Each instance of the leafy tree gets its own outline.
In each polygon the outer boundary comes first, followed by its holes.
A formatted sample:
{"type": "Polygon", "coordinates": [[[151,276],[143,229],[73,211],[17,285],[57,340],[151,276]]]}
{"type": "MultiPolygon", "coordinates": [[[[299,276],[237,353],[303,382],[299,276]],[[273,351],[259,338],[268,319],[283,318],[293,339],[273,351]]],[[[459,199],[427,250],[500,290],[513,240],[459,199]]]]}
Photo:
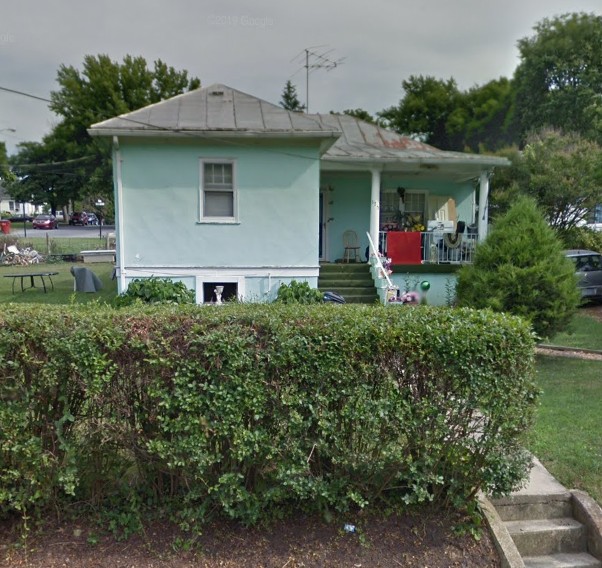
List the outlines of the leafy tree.
{"type": "Polygon", "coordinates": [[[528,195],[534,198],[551,226],[561,234],[572,229],[587,220],[596,204],[602,202],[602,147],[576,134],[565,134],[552,130],[548,130],[529,137],[523,151],[506,152],[507,157],[511,157],[512,167],[495,175],[492,185],[492,209],[503,212],[512,201],[520,194],[528,195]]]}
{"type": "Polygon", "coordinates": [[[343,110],[343,114],[347,115],[352,116],[366,122],[371,123],[376,123],[375,118],[367,111],[361,108],[354,109],[349,109],[343,110]]]}
{"type": "Polygon", "coordinates": [[[389,108],[377,113],[386,126],[401,134],[413,137],[444,150],[455,149],[447,127],[448,121],[454,111],[461,112],[460,99],[460,93],[453,78],[446,81],[436,79],[430,76],[412,76],[407,80],[403,80],[402,85],[405,95],[397,106],[389,108]]]}
{"type": "Polygon", "coordinates": [[[287,80],[283,91],[281,100],[279,104],[286,110],[298,112],[303,112],[306,107],[299,101],[295,85],[293,85],[291,81],[287,80]]]}
{"type": "MultiPolygon", "coordinates": [[[[77,160],[78,167],[72,167],[70,180],[72,198],[83,198],[87,196],[102,197],[110,203],[112,197],[112,177],[110,153],[110,143],[106,140],[92,139],[86,131],[92,124],[145,106],[199,87],[199,78],[189,78],[187,71],[177,71],[160,60],[155,61],[151,69],[143,57],[126,56],[121,63],[111,60],[107,55],[89,56],[84,57],[82,72],[72,66],[61,65],[57,74],[58,90],[51,93],[51,108],[61,119],[50,135],[44,139],[45,151],[53,163],[60,156],[60,161],[77,160]]],[[[37,162],[36,152],[41,152],[41,148],[27,148],[18,159],[18,163],[26,163],[30,156],[37,162]]],[[[46,192],[56,191],[57,184],[46,184],[46,192]]]]}
{"type": "Polygon", "coordinates": [[[488,82],[482,86],[475,86],[465,93],[461,99],[462,104],[465,109],[463,122],[456,122],[459,113],[453,113],[448,122],[448,130],[462,137],[463,143],[463,148],[474,152],[485,151],[495,151],[505,147],[511,146],[519,140],[515,125],[512,120],[513,112],[513,82],[506,78],[502,78],[488,82]]]}
{"type": "Polygon", "coordinates": [[[7,155],[6,146],[4,142],[0,142],[0,180],[10,181],[13,179],[13,175],[10,169],[8,160],[7,155]]]}
{"type": "Polygon", "coordinates": [[[525,318],[530,321],[536,334],[542,337],[549,337],[566,328],[580,300],[580,294],[577,288],[573,264],[563,255],[561,243],[538,209],[534,199],[522,195],[507,213],[494,226],[486,241],[477,248],[473,265],[465,265],[458,273],[457,297],[460,305],[481,309],[488,308],[498,312],[508,312],[525,318]]]}
{"type": "Polygon", "coordinates": [[[459,91],[453,78],[445,82],[431,77],[413,76],[403,82],[404,96],[397,106],[378,112],[379,119],[387,126],[400,133],[415,137],[443,150],[470,151],[477,152],[485,150],[494,151],[514,143],[517,137],[512,120],[513,89],[512,82],[504,78],[492,81],[480,87],[476,86],[466,92],[459,91]]]}
{"type": "Polygon", "coordinates": [[[572,13],[541,21],[534,28],[536,35],[519,40],[518,45],[521,60],[515,72],[516,121],[524,138],[531,131],[551,126],[565,130],[578,132],[585,136],[602,142],[602,107],[599,100],[602,87],[602,16],[582,13],[572,13]]]}
{"type": "Polygon", "coordinates": [[[38,205],[47,203],[53,213],[77,198],[77,187],[86,182],[86,170],[94,161],[94,156],[70,159],[69,147],[61,139],[56,137],[53,132],[44,137],[42,142],[26,142],[19,144],[17,154],[13,155],[10,160],[15,178],[7,186],[12,196],[16,199],[22,201],[30,201],[38,205]]]}

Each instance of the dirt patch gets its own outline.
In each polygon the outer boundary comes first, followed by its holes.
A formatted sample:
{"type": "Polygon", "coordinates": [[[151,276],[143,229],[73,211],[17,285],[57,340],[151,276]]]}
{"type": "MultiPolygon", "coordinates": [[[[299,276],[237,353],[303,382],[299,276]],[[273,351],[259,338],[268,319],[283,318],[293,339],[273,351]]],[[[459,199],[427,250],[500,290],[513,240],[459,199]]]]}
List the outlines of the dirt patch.
{"type": "Polygon", "coordinates": [[[15,568],[107,568],[111,567],[144,568],[223,568],[246,567],[277,568],[332,568],[411,567],[447,568],[497,567],[502,566],[489,534],[486,530],[479,541],[468,535],[458,536],[451,530],[456,518],[440,511],[432,511],[417,515],[395,515],[384,517],[371,514],[347,520],[355,524],[355,532],[346,532],[342,521],[327,524],[320,520],[302,516],[261,529],[248,529],[229,523],[220,523],[210,527],[194,542],[169,524],[158,524],[147,528],[144,534],[119,543],[110,535],[99,536],[99,530],[81,523],[51,526],[29,539],[25,546],[16,546],[14,527],[0,525],[0,566],[15,568]]]}

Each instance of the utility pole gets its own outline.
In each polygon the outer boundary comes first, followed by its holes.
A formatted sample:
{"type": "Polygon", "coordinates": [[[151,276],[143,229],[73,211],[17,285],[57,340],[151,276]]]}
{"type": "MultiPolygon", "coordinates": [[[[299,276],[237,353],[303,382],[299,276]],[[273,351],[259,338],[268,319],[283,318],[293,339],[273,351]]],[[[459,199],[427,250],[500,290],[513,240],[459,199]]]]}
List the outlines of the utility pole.
{"type": "Polygon", "coordinates": [[[303,49],[292,61],[299,61],[303,57],[304,62],[302,66],[305,70],[306,80],[306,99],[305,108],[306,112],[309,112],[309,76],[312,71],[318,69],[325,69],[326,71],[330,71],[341,65],[345,58],[340,58],[335,60],[328,57],[333,51],[332,49],[321,53],[318,50],[326,46],[314,46],[303,49]]]}

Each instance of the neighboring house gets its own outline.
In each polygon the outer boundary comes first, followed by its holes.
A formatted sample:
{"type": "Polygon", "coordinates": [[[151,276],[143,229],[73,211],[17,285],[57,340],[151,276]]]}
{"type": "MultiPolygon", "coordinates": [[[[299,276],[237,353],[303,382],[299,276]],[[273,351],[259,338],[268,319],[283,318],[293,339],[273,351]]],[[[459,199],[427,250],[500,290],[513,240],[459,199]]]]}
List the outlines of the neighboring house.
{"type": "Polygon", "coordinates": [[[37,207],[30,203],[23,203],[15,200],[7,193],[6,188],[2,185],[2,181],[0,179],[0,216],[8,217],[13,216],[20,216],[24,215],[29,216],[34,216],[37,212],[37,207]]]}
{"type": "MultiPolygon", "coordinates": [[[[197,303],[213,301],[215,286],[224,286],[224,295],[259,301],[274,299],[280,283],[301,279],[317,287],[321,262],[339,262],[346,256],[343,235],[350,229],[356,233],[362,260],[370,240],[393,258],[394,272],[390,279],[402,289],[417,277],[431,281],[433,303],[443,303],[448,277],[461,262],[470,261],[474,242],[487,234],[487,199],[492,168],[509,164],[504,158],[442,151],[346,115],[314,115],[289,111],[218,83],[91,126],[90,135],[112,137],[115,196],[119,292],[123,292],[131,279],[151,276],[177,278],[196,291],[197,303]],[[454,235],[457,225],[465,229],[459,240],[454,235]],[[435,231],[420,230],[423,223],[435,231]],[[410,234],[397,229],[417,229],[410,234]]],[[[381,296],[385,298],[384,281],[376,277],[381,296]]]]}

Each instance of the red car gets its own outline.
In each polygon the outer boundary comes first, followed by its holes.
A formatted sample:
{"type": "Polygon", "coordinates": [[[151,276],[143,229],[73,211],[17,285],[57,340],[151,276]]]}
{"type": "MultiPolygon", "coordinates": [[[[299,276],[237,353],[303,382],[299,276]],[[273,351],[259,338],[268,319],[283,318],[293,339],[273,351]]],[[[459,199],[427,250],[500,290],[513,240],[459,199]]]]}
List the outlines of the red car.
{"type": "Polygon", "coordinates": [[[73,212],[70,216],[69,225],[80,225],[84,226],[88,225],[88,214],[84,211],[80,212],[73,212]]]}
{"type": "Polygon", "coordinates": [[[35,217],[33,221],[32,225],[34,229],[45,229],[47,230],[58,229],[58,222],[54,215],[46,214],[42,214],[35,217]]]}

